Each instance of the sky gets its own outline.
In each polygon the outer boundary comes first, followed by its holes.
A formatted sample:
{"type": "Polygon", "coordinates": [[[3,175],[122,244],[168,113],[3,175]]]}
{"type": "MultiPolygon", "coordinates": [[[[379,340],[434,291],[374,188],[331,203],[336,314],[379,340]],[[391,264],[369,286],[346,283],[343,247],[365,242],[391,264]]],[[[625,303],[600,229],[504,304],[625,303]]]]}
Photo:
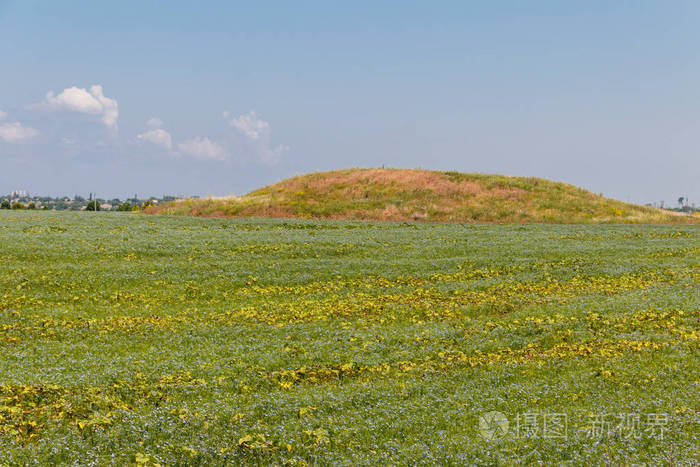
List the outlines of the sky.
{"type": "Polygon", "coordinates": [[[0,193],[22,188],[38,195],[97,194],[102,197],[241,194],[288,177],[314,171],[356,167],[401,167],[542,177],[573,184],[626,201],[675,204],[681,195],[700,205],[700,2],[694,1],[423,1],[179,1],[175,0],[65,1],[0,0],[0,193]]]}

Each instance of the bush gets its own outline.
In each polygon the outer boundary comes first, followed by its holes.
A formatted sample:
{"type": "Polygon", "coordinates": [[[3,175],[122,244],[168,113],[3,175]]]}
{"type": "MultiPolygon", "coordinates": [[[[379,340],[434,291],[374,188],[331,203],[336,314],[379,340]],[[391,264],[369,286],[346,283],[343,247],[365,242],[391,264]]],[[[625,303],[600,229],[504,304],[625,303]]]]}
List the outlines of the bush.
{"type": "Polygon", "coordinates": [[[130,203],[126,202],[122,203],[118,206],[117,211],[124,212],[128,212],[132,210],[132,207],[130,203]]]}
{"type": "Polygon", "coordinates": [[[0,203],[0,209],[10,209],[11,207],[10,202],[6,200],[5,200],[0,203]]]}
{"type": "Polygon", "coordinates": [[[12,207],[13,210],[21,210],[25,209],[25,206],[21,202],[17,202],[13,204],[12,207]]]}
{"type": "Polygon", "coordinates": [[[27,205],[27,209],[33,210],[36,209],[36,206],[34,202],[30,202],[28,206],[27,205]]]}
{"type": "Polygon", "coordinates": [[[89,201],[86,207],[86,210],[89,211],[100,211],[100,203],[96,200],[91,200],[93,201],[89,201]]]}

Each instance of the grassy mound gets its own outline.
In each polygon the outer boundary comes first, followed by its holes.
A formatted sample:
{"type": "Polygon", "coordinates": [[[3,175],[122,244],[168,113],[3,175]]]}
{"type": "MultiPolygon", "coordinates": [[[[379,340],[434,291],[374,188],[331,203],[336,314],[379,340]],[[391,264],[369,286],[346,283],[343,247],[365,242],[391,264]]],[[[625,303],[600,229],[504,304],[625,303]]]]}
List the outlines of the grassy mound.
{"type": "Polygon", "coordinates": [[[689,223],[699,221],[696,217],[625,203],[598,195],[574,186],[538,178],[510,177],[506,176],[406,169],[350,169],[297,176],[254,191],[241,197],[194,199],[182,200],[149,209],[147,212],[214,217],[261,217],[390,221],[409,221],[420,220],[442,222],[522,223],[689,223]]]}

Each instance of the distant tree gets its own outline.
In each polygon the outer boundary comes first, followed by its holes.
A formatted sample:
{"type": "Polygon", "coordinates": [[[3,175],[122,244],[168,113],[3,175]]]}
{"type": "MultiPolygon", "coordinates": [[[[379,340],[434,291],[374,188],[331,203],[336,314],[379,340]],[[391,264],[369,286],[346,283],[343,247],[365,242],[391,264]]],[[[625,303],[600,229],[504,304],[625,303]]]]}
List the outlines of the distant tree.
{"type": "Polygon", "coordinates": [[[30,202],[27,207],[27,209],[32,210],[36,209],[36,204],[34,202],[30,202]]]}
{"type": "Polygon", "coordinates": [[[96,200],[91,200],[93,201],[89,201],[86,207],[86,210],[89,211],[100,211],[100,203],[96,200]]]}
{"type": "Polygon", "coordinates": [[[17,203],[12,204],[12,209],[15,210],[21,210],[25,209],[25,205],[20,202],[15,202],[17,203]]]}
{"type": "Polygon", "coordinates": [[[118,205],[117,211],[126,212],[131,211],[132,209],[131,203],[125,202],[118,205]]]}
{"type": "Polygon", "coordinates": [[[685,199],[684,197],[679,197],[678,202],[681,208],[682,207],[683,207],[685,199]]]}
{"type": "Polygon", "coordinates": [[[0,209],[11,209],[11,206],[9,201],[7,200],[3,200],[1,204],[0,202],[0,209]]]}

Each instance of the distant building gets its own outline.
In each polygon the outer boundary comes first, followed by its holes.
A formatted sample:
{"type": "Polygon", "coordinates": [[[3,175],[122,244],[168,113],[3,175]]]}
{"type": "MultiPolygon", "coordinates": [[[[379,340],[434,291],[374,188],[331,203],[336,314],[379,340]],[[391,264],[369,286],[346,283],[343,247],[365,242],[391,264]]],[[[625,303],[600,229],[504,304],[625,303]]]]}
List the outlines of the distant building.
{"type": "Polygon", "coordinates": [[[14,190],[10,193],[10,197],[15,198],[28,198],[30,193],[26,190],[14,190]]]}

